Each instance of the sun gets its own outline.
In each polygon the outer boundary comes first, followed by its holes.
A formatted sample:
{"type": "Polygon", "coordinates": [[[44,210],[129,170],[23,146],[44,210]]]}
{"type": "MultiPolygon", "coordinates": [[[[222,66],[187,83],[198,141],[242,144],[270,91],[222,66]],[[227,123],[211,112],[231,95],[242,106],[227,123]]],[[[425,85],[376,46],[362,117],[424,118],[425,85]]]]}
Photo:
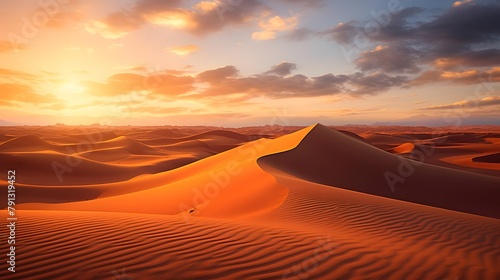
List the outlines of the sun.
{"type": "Polygon", "coordinates": [[[70,103],[78,103],[78,100],[82,100],[81,96],[87,89],[86,87],[75,81],[65,81],[67,82],[60,83],[54,90],[57,97],[70,103]]]}
{"type": "Polygon", "coordinates": [[[62,97],[75,97],[75,95],[78,95],[82,93],[86,90],[86,88],[78,82],[69,81],[61,84],[58,88],[58,94],[62,97]]]}

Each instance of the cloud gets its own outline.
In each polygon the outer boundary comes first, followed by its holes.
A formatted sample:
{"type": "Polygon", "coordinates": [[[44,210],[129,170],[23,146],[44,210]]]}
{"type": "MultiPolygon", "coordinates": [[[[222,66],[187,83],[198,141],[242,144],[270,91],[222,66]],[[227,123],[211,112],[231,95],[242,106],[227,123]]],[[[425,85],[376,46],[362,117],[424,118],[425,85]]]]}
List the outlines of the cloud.
{"type": "Polygon", "coordinates": [[[472,4],[475,2],[472,0],[465,0],[463,1],[458,1],[454,2],[452,6],[454,7],[458,7],[463,5],[472,4]]]}
{"type": "Polygon", "coordinates": [[[21,84],[7,83],[0,83],[0,92],[2,92],[2,100],[4,104],[8,104],[14,106],[19,103],[44,104],[49,103],[53,103],[59,101],[54,95],[48,94],[45,95],[37,94],[33,88],[29,86],[21,84]]]}
{"type": "Polygon", "coordinates": [[[477,107],[475,108],[490,106],[500,105],[500,96],[492,96],[490,97],[486,97],[481,99],[471,100],[465,100],[457,102],[450,104],[434,106],[423,108],[420,110],[436,110],[453,109],[466,108],[470,108],[477,107]]]}
{"type": "Polygon", "coordinates": [[[84,24],[84,28],[90,33],[102,36],[102,37],[110,39],[115,39],[120,38],[126,36],[129,32],[138,28],[143,25],[144,21],[140,16],[128,11],[122,11],[111,14],[103,20],[93,20],[88,22],[84,24]]]}
{"type": "Polygon", "coordinates": [[[466,70],[454,71],[429,70],[424,72],[411,81],[408,85],[417,86],[438,82],[450,82],[462,84],[476,84],[483,83],[500,82],[500,67],[494,67],[487,70],[470,69],[466,70]]]}
{"type": "Polygon", "coordinates": [[[168,51],[173,53],[177,55],[183,56],[191,54],[199,50],[199,47],[195,45],[184,45],[182,46],[175,46],[167,48],[168,51]]]}
{"type": "Polygon", "coordinates": [[[401,87],[405,85],[407,81],[407,78],[403,76],[390,76],[383,73],[378,72],[365,75],[367,74],[357,73],[350,75],[349,79],[350,83],[356,88],[352,92],[353,95],[373,95],[390,89],[396,87],[401,87]]]}
{"type": "Polygon", "coordinates": [[[239,70],[234,66],[228,66],[224,67],[211,70],[207,70],[198,74],[197,77],[200,80],[204,82],[212,83],[216,83],[228,78],[233,77],[234,77],[238,74],[239,70]]]}
{"type": "Polygon", "coordinates": [[[489,48],[491,49],[486,49],[474,51],[465,51],[459,54],[454,55],[435,59],[434,62],[434,66],[439,69],[447,70],[468,67],[483,67],[500,64],[500,49],[493,49],[489,48]]]}
{"type": "Polygon", "coordinates": [[[190,8],[182,7],[183,1],[179,0],[168,1],[154,0],[140,0],[131,8],[113,13],[101,20],[93,20],[88,22],[84,25],[86,30],[90,33],[100,35],[106,38],[113,39],[123,37],[132,31],[140,28],[146,24],[153,24],[177,29],[181,29],[196,35],[204,35],[222,30],[225,26],[242,25],[258,18],[261,11],[268,8],[257,0],[247,0],[239,2],[223,1],[203,1],[190,8]]]}
{"type": "Polygon", "coordinates": [[[500,34],[500,17],[497,16],[500,12],[500,5],[462,5],[450,9],[444,14],[432,21],[421,25],[416,28],[418,39],[422,40],[427,43],[432,43],[443,46],[436,48],[443,53],[456,52],[465,50],[469,50],[472,45],[491,43],[497,42],[500,34]]]}
{"type": "Polygon", "coordinates": [[[168,96],[177,96],[185,94],[194,89],[194,79],[190,76],[177,76],[160,72],[149,75],[143,75],[131,73],[121,73],[110,76],[104,83],[100,83],[91,81],[86,82],[85,85],[90,94],[98,96],[115,96],[135,94],[139,92],[145,92],[157,97],[168,96]]]}
{"type": "Polygon", "coordinates": [[[192,11],[190,19],[191,25],[186,29],[193,34],[203,35],[219,31],[220,30],[227,26],[240,26],[251,22],[257,19],[261,16],[262,11],[266,11],[270,9],[258,0],[246,0],[242,1],[210,1],[218,4],[214,9],[201,11],[192,11]]]}
{"type": "Polygon", "coordinates": [[[271,70],[270,70],[264,73],[269,74],[274,74],[279,76],[283,76],[290,75],[292,71],[293,70],[297,69],[297,65],[295,63],[283,62],[282,63],[272,66],[271,70]]]}
{"type": "MultiPolygon", "coordinates": [[[[107,78],[104,82],[90,81],[80,81],[79,84],[86,94],[102,101],[104,105],[108,105],[110,96],[118,101],[110,102],[115,105],[137,100],[138,96],[155,102],[163,100],[196,100],[206,104],[211,102],[228,104],[246,102],[254,98],[282,99],[287,98],[310,98],[340,94],[353,96],[374,95],[395,87],[403,87],[406,81],[404,77],[398,76],[393,77],[379,72],[374,72],[367,74],[359,72],[345,75],[336,75],[329,73],[323,75],[311,77],[301,74],[292,74],[298,68],[295,63],[283,62],[270,67],[269,71],[249,76],[240,76],[238,68],[232,65],[203,71],[196,74],[190,74],[192,70],[164,70],[144,75],[145,68],[141,66],[123,68],[133,72],[117,73],[107,78]]],[[[5,97],[2,103],[7,105],[14,106],[21,102],[27,102],[42,105],[46,109],[66,108],[63,101],[50,94],[38,94],[47,86],[40,77],[26,73],[0,68],[0,90],[5,97]]],[[[51,73],[47,73],[50,79],[49,85],[60,84],[60,80],[51,73]]]]}
{"type": "Polygon", "coordinates": [[[132,71],[141,72],[146,72],[148,71],[146,67],[142,65],[137,65],[135,66],[130,66],[128,69],[132,71]]]}
{"type": "MultiPolygon", "coordinates": [[[[64,5],[58,5],[58,11],[54,14],[49,14],[49,19],[46,26],[52,28],[61,28],[66,26],[70,24],[79,23],[84,19],[84,14],[83,10],[81,6],[81,2],[76,0],[67,1],[64,5]]],[[[46,10],[40,9],[41,12],[46,12],[46,10]]]]}
{"type": "Polygon", "coordinates": [[[419,60],[419,52],[407,46],[388,46],[380,45],[372,50],[362,52],[355,61],[357,68],[364,71],[380,70],[387,73],[398,73],[405,72],[414,73],[419,72],[418,62],[419,60]]]}
{"type": "Polygon", "coordinates": [[[0,81],[4,80],[5,81],[10,81],[20,80],[26,82],[34,82],[38,81],[39,78],[35,75],[24,72],[13,70],[2,68],[0,68],[0,81]]]}
{"type": "Polygon", "coordinates": [[[245,77],[237,76],[238,70],[235,66],[230,66],[202,72],[197,77],[198,80],[209,84],[207,88],[201,90],[197,97],[224,96],[225,98],[231,95],[238,95],[238,100],[244,100],[256,97],[264,97],[273,99],[303,97],[314,97],[337,94],[347,94],[355,96],[370,95],[374,95],[394,87],[400,87],[404,86],[406,82],[406,78],[402,76],[397,76],[393,77],[378,72],[367,75],[359,72],[346,75],[334,75],[330,73],[320,76],[312,77],[308,77],[302,74],[290,75],[292,70],[296,69],[296,65],[293,63],[284,62],[273,66],[270,70],[260,74],[245,77]]]}
{"type": "Polygon", "coordinates": [[[455,1],[452,6],[455,7],[459,7],[463,5],[472,4],[475,2],[471,0],[465,0],[463,1],[455,1]]]}
{"type": "Polygon", "coordinates": [[[500,19],[496,16],[500,10],[500,5],[464,5],[459,8],[452,8],[430,21],[415,21],[415,16],[424,13],[423,8],[412,7],[403,9],[399,13],[390,15],[390,20],[383,22],[385,26],[374,20],[364,22],[354,21],[339,24],[333,28],[322,32],[323,35],[327,35],[339,43],[346,45],[360,45],[360,42],[367,44],[374,42],[397,43],[403,40],[405,44],[417,42],[424,47],[431,45],[439,49],[440,43],[444,44],[442,51],[456,50],[469,47],[469,45],[497,41],[496,36],[500,34],[500,19]]]}
{"type": "Polygon", "coordinates": [[[343,46],[344,54],[350,57],[354,55],[353,61],[358,70],[365,72],[381,72],[389,74],[396,73],[407,74],[407,86],[427,84],[433,82],[447,81],[465,84],[481,83],[480,75],[492,75],[491,81],[497,81],[497,72],[495,68],[500,62],[500,49],[498,45],[500,34],[500,4],[476,4],[471,1],[458,2],[442,13],[432,17],[417,17],[425,13],[425,9],[413,7],[403,9],[396,14],[392,14],[384,19],[381,15],[369,21],[352,21],[341,23],[330,29],[317,33],[321,36],[326,36],[343,46]]]}
{"type": "Polygon", "coordinates": [[[298,22],[298,17],[294,16],[286,18],[283,18],[279,16],[276,16],[269,18],[260,22],[259,26],[261,30],[252,33],[252,39],[257,40],[268,40],[275,39],[278,32],[289,30],[293,30],[297,26],[298,22]]]}
{"type": "Polygon", "coordinates": [[[415,32],[414,28],[410,22],[411,18],[423,12],[423,8],[413,7],[403,9],[396,14],[392,14],[387,17],[389,20],[382,21],[382,20],[359,21],[355,20],[343,23],[338,23],[334,28],[319,32],[319,34],[328,37],[343,45],[349,45],[359,47],[364,47],[369,45],[373,42],[384,42],[384,43],[401,40],[405,40],[411,38],[415,32]]]}

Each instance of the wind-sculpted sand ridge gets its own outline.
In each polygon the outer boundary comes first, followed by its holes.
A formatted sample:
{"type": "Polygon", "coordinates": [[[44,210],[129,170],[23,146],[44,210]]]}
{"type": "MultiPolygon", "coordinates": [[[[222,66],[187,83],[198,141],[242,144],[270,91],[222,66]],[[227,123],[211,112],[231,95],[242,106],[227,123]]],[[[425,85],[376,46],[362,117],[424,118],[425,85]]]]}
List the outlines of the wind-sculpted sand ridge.
{"type": "MultiPolygon", "coordinates": [[[[19,181],[17,188],[19,216],[18,272],[13,276],[7,272],[5,262],[0,265],[0,279],[498,279],[500,275],[500,220],[496,219],[500,209],[494,202],[498,196],[500,178],[427,164],[415,165],[415,171],[392,190],[384,178],[384,171],[395,171],[406,158],[381,150],[350,132],[339,132],[320,125],[314,125],[274,139],[254,139],[255,131],[245,139],[234,133],[186,130],[139,129],[126,133],[120,128],[104,137],[94,134],[96,140],[91,151],[71,154],[33,149],[22,152],[0,152],[6,161],[26,154],[25,166],[16,165],[19,181]],[[68,175],[68,181],[80,184],[49,184],[42,164],[68,156],[83,159],[68,175]],[[164,163],[170,160],[183,160],[189,157],[193,160],[172,168],[164,163]],[[171,144],[162,143],[162,133],[180,140],[171,144]],[[223,152],[216,152],[213,146],[237,145],[223,152]],[[88,183],[91,179],[101,183],[88,183]]],[[[487,141],[435,148],[434,158],[459,154],[472,151],[491,154],[497,146],[487,141]]],[[[390,150],[402,144],[399,154],[407,157],[422,147],[432,135],[423,135],[413,142],[409,136],[399,137],[388,146],[390,150]]],[[[79,144],[68,138],[60,140],[35,133],[37,138],[51,145],[60,146],[79,144]]],[[[1,228],[2,234],[7,234],[7,228],[1,228]]]]}
{"type": "Polygon", "coordinates": [[[305,180],[367,193],[433,206],[492,217],[500,218],[497,200],[500,195],[500,178],[455,170],[401,158],[343,134],[317,124],[295,149],[260,159],[259,162],[305,180]],[[402,170],[409,174],[403,181],[391,187],[390,181],[386,175],[388,171],[397,176],[402,170]]]}

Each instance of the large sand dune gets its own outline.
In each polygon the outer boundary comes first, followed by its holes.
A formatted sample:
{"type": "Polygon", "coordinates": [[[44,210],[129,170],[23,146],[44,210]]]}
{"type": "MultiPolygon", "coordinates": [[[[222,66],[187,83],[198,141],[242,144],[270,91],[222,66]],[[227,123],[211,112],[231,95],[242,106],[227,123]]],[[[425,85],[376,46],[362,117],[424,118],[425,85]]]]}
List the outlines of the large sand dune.
{"type": "MultiPolygon", "coordinates": [[[[77,144],[89,138],[68,128],[60,139],[35,131],[24,139],[19,130],[0,131],[8,139],[0,147],[3,174],[9,168],[16,168],[18,222],[17,271],[14,275],[7,271],[5,261],[0,266],[0,279],[498,279],[500,258],[500,177],[490,169],[488,175],[482,173],[487,167],[440,162],[448,167],[434,165],[441,156],[471,156],[471,152],[485,154],[498,154],[498,145],[483,139],[492,135],[467,135],[467,139],[448,137],[448,146],[437,146],[423,164],[395,154],[408,157],[438,138],[431,134],[415,137],[366,133],[366,140],[350,133],[343,133],[318,124],[290,133],[290,129],[279,128],[273,133],[268,126],[263,134],[276,136],[288,132],[279,138],[254,140],[255,129],[232,131],[198,129],[148,128],[131,131],[121,128],[101,134],[93,131],[92,150],[76,151],[77,144]],[[67,157],[81,160],[62,183],[51,179],[50,161],[64,162],[67,157]],[[384,175],[388,170],[405,178],[391,187],[384,175]],[[413,171],[401,175],[402,164],[413,171]],[[74,153],[57,149],[74,146],[74,153]],[[454,146],[450,139],[462,140],[454,146]],[[394,154],[381,150],[378,146],[385,147],[394,154]],[[167,164],[178,159],[178,166],[167,164]]],[[[7,237],[7,229],[2,226],[1,235],[7,237]]],[[[7,200],[1,199],[0,206],[5,209],[7,200]]],[[[497,163],[480,162],[485,165],[497,163]]]]}

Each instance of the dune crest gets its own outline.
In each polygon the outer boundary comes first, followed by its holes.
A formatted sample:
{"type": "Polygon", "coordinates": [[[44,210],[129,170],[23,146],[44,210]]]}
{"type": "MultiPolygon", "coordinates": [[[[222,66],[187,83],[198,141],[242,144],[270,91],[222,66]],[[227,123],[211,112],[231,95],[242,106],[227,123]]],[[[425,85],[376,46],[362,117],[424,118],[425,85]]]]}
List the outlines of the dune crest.
{"type": "Polygon", "coordinates": [[[270,167],[291,175],[305,180],[328,185],[401,200],[491,217],[500,218],[496,198],[500,196],[500,178],[444,168],[403,158],[386,152],[334,130],[321,125],[316,125],[299,144],[296,148],[290,151],[259,158],[259,164],[265,169],[270,167]],[[393,175],[405,172],[409,173],[400,184],[391,189],[388,180],[384,175],[391,171],[393,175]]]}

